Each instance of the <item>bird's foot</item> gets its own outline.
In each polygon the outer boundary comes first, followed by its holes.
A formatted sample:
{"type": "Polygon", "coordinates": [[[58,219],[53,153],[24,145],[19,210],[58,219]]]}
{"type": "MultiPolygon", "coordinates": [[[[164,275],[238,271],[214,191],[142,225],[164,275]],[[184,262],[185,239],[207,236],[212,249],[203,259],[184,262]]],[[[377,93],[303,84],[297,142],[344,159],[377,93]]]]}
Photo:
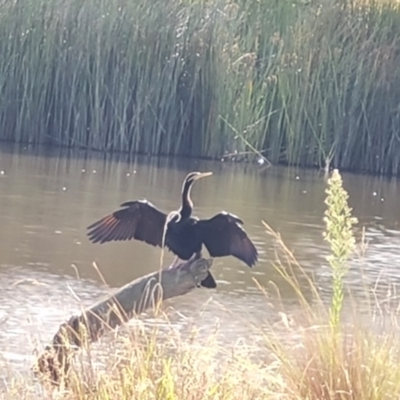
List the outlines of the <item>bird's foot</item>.
{"type": "Polygon", "coordinates": [[[168,269],[178,268],[182,266],[184,262],[185,261],[183,261],[177,257],[176,257],[171,265],[170,265],[168,269]]]}
{"type": "Polygon", "coordinates": [[[197,259],[201,258],[201,254],[199,253],[194,253],[189,259],[185,260],[180,259],[178,256],[176,256],[173,262],[169,267],[169,269],[175,268],[179,268],[183,267],[184,264],[197,259]]]}

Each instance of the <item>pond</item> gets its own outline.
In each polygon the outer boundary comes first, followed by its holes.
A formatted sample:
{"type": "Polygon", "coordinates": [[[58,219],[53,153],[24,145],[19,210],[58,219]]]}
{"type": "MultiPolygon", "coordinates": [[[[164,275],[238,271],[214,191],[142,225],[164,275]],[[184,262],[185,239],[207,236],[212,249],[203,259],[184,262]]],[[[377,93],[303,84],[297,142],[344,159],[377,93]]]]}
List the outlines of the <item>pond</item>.
{"type": "MultiPolygon", "coordinates": [[[[218,324],[222,339],[234,341],[247,335],[249,324],[261,324],[265,319],[278,320],[277,313],[267,306],[268,300],[277,296],[295,312],[296,296],[273,266],[279,244],[265,229],[262,220],[280,234],[285,244],[293,253],[305,271],[313,274],[323,296],[330,296],[330,272],[326,259],[328,247],[323,238],[326,180],[320,171],[200,160],[159,158],[143,156],[132,157],[66,150],[15,148],[3,146],[0,152],[0,327],[0,372],[14,364],[22,370],[30,369],[33,349],[40,343],[45,346],[57,330],[60,323],[79,311],[80,305],[90,305],[109,291],[158,268],[160,259],[160,249],[136,241],[93,244],[86,237],[87,226],[116,209],[125,201],[146,198],[166,212],[179,208],[182,181],[189,171],[212,171],[213,175],[195,183],[192,192],[196,216],[209,217],[223,210],[236,214],[244,221],[244,227],[259,250],[259,262],[251,269],[233,257],[215,258],[212,270],[218,285],[217,290],[198,289],[185,296],[168,301],[175,323],[184,326],[191,317],[206,331],[218,324]],[[94,261],[104,277],[92,266],[94,261]],[[263,294],[258,284],[266,290],[263,294]]],[[[343,173],[342,178],[350,196],[350,203],[359,222],[355,230],[358,239],[365,235],[366,247],[358,245],[347,281],[361,302],[365,288],[376,289],[378,282],[395,285],[400,280],[400,214],[399,209],[400,185],[399,180],[343,173]]],[[[168,264],[174,257],[166,251],[164,265],[168,264]]],[[[387,294],[384,289],[376,295],[385,298],[387,294]]]]}

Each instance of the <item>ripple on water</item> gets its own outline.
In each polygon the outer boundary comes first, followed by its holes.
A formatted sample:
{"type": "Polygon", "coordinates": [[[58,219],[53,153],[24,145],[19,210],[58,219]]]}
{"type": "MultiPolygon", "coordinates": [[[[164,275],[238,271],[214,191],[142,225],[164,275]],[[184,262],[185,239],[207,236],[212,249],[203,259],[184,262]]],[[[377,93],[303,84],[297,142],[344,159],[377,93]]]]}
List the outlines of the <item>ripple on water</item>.
{"type": "Polygon", "coordinates": [[[48,343],[56,331],[58,325],[75,313],[79,313],[79,305],[72,292],[80,299],[81,304],[87,306],[106,293],[105,288],[100,287],[98,283],[87,281],[79,281],[67,276],[62,276],[35,270],[31,266],[27,268],[8,265],[2,265],[0,272],[0,321],[1,326],[0,339],[1,357],[4,363],[10,362],[19,364],[24,368],[30,369],[33,351],[41,344],[48,343]]]}
{"type": "MultiPolygon", "coordinates": [[[[0,322],[2,326],[0,333],[0,344],[1,352],[0,373],[6,377],[11,365],[13,370],[24,374],[29,372],[33,362],[35,350],[41,350],[49,342],[61,323],[78,313],[81,305],[85,307],[90,306],[110,291],[91,280],[77,280],[73,278],[37,271],[30,268],[17,267],[8,265],[0,269],[0,284],[3,289],[0,293],[0,322]],[[75,297],[79,298],[79,304],[75,297]]],[[[278,317],[267,304],[266,299],[261,295],[238,289],[228,294],[224,292],[212,292],[202,288],[183,296],[166,301],[164,308],[168,317],[168,321],[163,317],[154,317],[151,312],[142,314],[139,318],[147,330],[157,327],[158,331],[168,333],[171,327],[183,337],[189,336],[193,329],[196,330],[198,338],[206,340],[211,335],[224,346],[233,345],[240,341],[253,348],[257,343],[264,321],[272,321],[278,317]]],[[[95,346],[94,351],[100,361],[106,357],[108,347],[95,346]]],[[[125,329],[136,325],[139,321],[131,320],[125,329]]],[[[106,336],[103,342],[112,339],[106,336]]]]}

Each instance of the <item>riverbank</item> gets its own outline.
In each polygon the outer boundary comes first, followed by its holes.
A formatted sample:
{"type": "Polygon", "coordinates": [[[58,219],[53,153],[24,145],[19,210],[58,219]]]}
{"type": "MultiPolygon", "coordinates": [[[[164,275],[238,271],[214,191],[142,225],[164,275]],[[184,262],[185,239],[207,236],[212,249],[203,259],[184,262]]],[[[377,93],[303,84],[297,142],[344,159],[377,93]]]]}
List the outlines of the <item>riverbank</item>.
{"type": "Polygon", "coordinates": [[[327,165],[349,170],[398,175],[400,171],[400,143],[398,139],[400,60],[397,44],[400,38],[400,7],[396,2],[367,1],[339,1],[321,4],[289,1],[271,2],[217,0],[206,2],[180,0],[168,1],[152,0],[99,2],[95,0],[63,2],[56,0],[41,2],[30,0],[26,2],[8,2],[3,5],[0,20],[0,53],[5,61],[0,67],[2,103],[0,109],[0,139],[28,143],[45,143],[110,151],[127,151],[131,153],[180,155],[220,158],[228,154],[259,151],[273,163],[323,167],[327,165]]]}

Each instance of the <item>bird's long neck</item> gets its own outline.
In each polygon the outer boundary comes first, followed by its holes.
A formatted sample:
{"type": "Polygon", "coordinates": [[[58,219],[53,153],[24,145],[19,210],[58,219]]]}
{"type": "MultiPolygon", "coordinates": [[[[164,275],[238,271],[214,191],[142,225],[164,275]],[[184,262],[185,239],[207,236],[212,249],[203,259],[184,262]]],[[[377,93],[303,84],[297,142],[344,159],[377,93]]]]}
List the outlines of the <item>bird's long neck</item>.
{"type": "Polygon", "coordinates": [[[180,209],[181,217],[182,218],[189,218],[191,215],[193,207],[193,204],[190,197],[190,193],[192,185],[194,181],[190,180],[191,181],[186,181],[183,186],[182,193],[182,204],[180,209]]]}

